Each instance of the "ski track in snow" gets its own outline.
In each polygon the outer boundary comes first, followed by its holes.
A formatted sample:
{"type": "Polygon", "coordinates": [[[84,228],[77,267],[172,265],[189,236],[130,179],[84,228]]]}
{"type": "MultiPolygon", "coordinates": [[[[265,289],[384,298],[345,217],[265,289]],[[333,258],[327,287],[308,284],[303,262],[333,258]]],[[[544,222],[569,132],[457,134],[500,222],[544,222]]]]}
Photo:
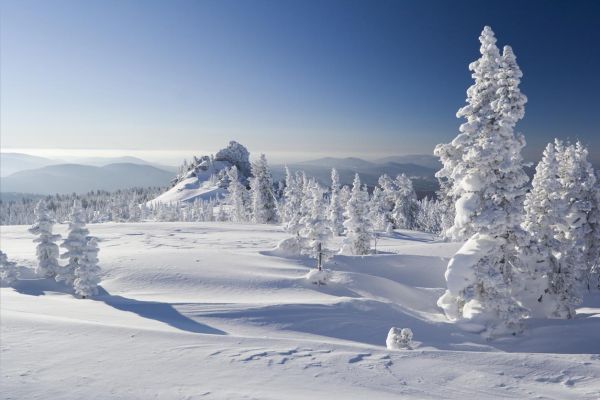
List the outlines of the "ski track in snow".
{"type": "MultiPolygon", "coordinates": [[[[30,279],[1,290],[1,399],[303,399],[308,398],[381,399],[416,398],[483,399],[487,398],[600,399],[600,295],[590,295],[574,321],[530,320],[525,335],[488,341],[475,334],[465,332],[448,322],[434,303],[443,291],[445,263],[461,244],[434,242],[429,235],[404,231],[378,239],[379,254],[366,257],[337,256],[326,265],[333,270],[328,285],[316,286],[303,279],[313,262],[303,257],[282,257],[272,250],[285,235],[280,227],[218,223],[175,223],[105,224],[89,226],[91,233],[101,239],[102,292],[94,299],[81,300],[56,282],[30,279]],[[384,348],[387,332],[391,326],[412,328],[417,349],[409,351],[389,351],[384,348]]],[[[2,250],[21,265],[33,266],[35,262],[33,238],[24,226],[2,227],[2,250]]],[[[64,235],[66,226],[58,226],[58,232],[64,235]]]]}

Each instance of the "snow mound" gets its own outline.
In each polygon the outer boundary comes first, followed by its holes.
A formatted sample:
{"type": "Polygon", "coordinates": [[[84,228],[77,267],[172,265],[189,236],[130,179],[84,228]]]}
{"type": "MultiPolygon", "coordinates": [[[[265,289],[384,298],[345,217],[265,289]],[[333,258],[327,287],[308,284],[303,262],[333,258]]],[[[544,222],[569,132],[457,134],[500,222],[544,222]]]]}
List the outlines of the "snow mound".
{"type": "Polygon", "coordinates": [[[403,349],[408,350],[412,350],[413,346],[412,342],[413,334],[412,330],[408,328],[401,328],[392,327],[389,332],[386,341],[386,346],[388,350],[399,350],[403,349]]]}
{"type": "Polygon", "coordinates": [[[329,278],[329,273],[325,270],[311,269],[307,275],[306,274],[306,279],[313,284],[322,285],[326,284],[329,278]]]}

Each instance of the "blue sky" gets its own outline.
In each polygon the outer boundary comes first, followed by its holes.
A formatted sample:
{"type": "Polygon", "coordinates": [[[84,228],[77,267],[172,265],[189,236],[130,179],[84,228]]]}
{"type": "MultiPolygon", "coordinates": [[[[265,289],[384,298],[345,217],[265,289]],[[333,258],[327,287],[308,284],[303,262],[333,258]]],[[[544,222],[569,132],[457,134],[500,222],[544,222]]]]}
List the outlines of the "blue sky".
{"type": "Polygon", "coordinates": [[[49,148],[184,151],[216,150],[232,138],[244,143],[254,152],[370,156],[389,154],[430,153],[436,143],[450,141],[457,133],[460,122],[455,116],[471,80],[467,65],[478,57],[478,36],[484,24],[492,25],[500,45],[511,44],[524,74],[522,89],[529,99],[525,118],[518,126],[528,141],[525,157],[536,160],[544,144],[554,137],[580,139],[589,146],[594,159],[600,159],[600,28],[600,2],[591,1],[256,1],[26,1],[2,1],[0,18],[1,50],[1,148],[49,148]]]}

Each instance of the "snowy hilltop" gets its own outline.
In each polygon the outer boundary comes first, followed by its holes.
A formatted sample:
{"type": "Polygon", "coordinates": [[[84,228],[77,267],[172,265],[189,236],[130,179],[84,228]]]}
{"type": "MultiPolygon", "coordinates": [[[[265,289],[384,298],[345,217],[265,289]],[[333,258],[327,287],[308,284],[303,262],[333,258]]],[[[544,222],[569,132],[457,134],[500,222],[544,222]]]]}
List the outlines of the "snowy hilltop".
{"type": "Polygon", "coordinates": [[[251,168],[249,158],[249,153],[246,147],[235,141],[230,141],[227,147],[219,151],[214,155],[206,155],[199,157],[194,156],[191,162],[184,161],[177,175],[171,182],[171,186],[168,190],[149,202],[149,205],[178,203],[183,202],[192,202],[198,200],[207,200],[220,198],[226,194],[229,183],[228,172],[234,165],[237,169],[239,178],[242,183],[246,183],[250,175],[251,168]]]}

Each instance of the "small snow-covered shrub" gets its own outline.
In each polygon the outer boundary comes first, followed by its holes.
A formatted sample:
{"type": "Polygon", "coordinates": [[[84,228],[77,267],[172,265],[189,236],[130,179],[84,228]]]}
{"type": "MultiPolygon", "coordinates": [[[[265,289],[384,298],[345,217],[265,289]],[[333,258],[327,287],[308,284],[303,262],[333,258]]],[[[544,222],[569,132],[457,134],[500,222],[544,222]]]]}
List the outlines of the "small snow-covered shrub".
{"type": "Polygon", "coordinates": [[[301,238],[297,236],[293,236],[282,240],[279,242],[274,252],[281,256],[289,256],[294,257],[300,255],[302,248],[301,242],[301,238]]]}
{"type": "Polygon", "coordinates": [[[327,283],[328,279],[328,272],[325,270],[311,269],[307,275],[306,274],[306,279],[310,282],[314,284],[323,285],[327,283]]]}
{"type": "Polygon", "coordinates": [[[18,278],[18,273],[16,263],[9,261],[6,254],[0,251],[0,283],[4,286],[8,286],[15,282],[18,278]]]}
{"type": "Polygon", "coordinates": [[[401,328],[392,327],[388,333],[387,337],[386,342],[387,349],[392,350],[396,350],[403,349],[412,350],[413,346],[412,343],[413,333],[411,329],[407,328],[401,328]]]}

